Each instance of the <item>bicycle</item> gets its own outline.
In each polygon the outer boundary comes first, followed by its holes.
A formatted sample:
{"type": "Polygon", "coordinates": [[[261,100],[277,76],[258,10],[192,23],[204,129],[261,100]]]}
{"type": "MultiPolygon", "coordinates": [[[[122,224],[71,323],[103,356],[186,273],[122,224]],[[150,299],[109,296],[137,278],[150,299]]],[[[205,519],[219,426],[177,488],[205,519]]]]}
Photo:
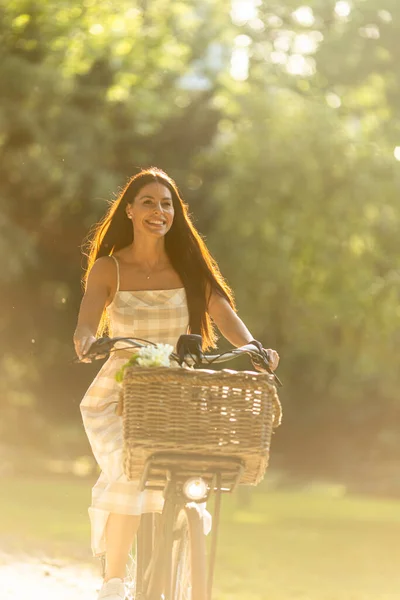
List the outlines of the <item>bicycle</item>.
{"type": "MultiPolygon", "coordinates": [[[[179,338],[177,352],[169,355],[178,368],[130,367],[125,370],[119,408],[123,417],[124,439],[124,470],[128,479],[140,479],[140,490],[150,489],[163,491],[165,500],[162,515],[143,514],[136,541],[135,586],[132,597],[136,600],[211,600],[222,492],[232,492],[239,483],[256,484],[262,479],[267,465],[272,428],[279,426],[282,414],[275,387],[282,384],[269,367],[267,355],[251,343],[218,355],[202,355],[200,336],[189,335],[179,338]],[[246,353],[263,373],[251,371],[214,371],[192,368],[229,361],[246,353]],[[213,523],[208,570],[206,564],[206,543],[200,506],[207,501],[213,492],[215,496],[213,523]]],[[[90,360],[109,356],[111,352],[153,344],[145,339],[121,338],[99,338],[84,357],[90,360]],[[124,348],[115,348],[117,343],[126,343],[124,348]]]]}

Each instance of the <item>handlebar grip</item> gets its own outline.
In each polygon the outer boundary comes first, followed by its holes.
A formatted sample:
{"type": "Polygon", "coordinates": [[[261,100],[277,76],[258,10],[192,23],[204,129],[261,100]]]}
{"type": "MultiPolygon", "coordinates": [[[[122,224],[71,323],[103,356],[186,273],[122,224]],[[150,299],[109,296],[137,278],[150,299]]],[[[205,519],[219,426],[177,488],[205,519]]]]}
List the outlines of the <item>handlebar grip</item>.
{"type": "Polygon", "coordinates": [[[84,358],[88,358],[92,357],[95,359],[100,359],[105,357],[109,354],[112,347],[113,343],[109,337],[105,336],[97,339],[90,347],[88,351],[84,356],[84,358]]]}
{"type": "Polygon", "coordinates": [[[91,346],[90,349],[95,349],[93,350],[100,349],[101,349],[105,347],[109,347],[110,345],[110,338],[107,336],[106,336],[98,338],[91,346]]]}
{"type": "Polygon", "coordinates": [[[179,364],[182,365],[188,357],[194,359],[197,364],[201,363],[203,355],[202,350],[202,339],[201,335],[193,334],[184,334],[179,337],[177,344],[177,352],[179,359],[179,364]]]}
{"type": "Polygon", "coordinates": [[[253,340],[248,344],[253,344],[257,349],[259,353],[259,357],[255,356],[251,356],[251,361],[256,369],[258,365],[262,369],[266,370],[270,374],[273,376],[277,384],[281,387],[283,386],[282,382],[269,365],[269,360],[268,355],[261,343],[257,340],[253,340]]]}

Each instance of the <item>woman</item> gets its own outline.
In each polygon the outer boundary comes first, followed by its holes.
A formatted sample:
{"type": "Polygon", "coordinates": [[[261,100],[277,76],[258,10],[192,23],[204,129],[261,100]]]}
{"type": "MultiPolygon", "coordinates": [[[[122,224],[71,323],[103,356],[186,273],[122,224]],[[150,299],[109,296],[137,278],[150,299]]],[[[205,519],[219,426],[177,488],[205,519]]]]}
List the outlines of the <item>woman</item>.
{"type": "MultiPolygon", "coordinates": [[[[91,241],[85,291],[80,310],[74,340],[77,355],[82,359],[108,319],[112,336],[134,336],[175,346],[180,335],[189,332],[201,334],[205,348],[215,346],[214,322],[224,337],[237,348],[254,339],[235,311],[233,297],[217,266],[191,221],[174,181],[162,171],[152,168],[141,172],[132,178],[94,231],[91,241]]],[[[142,513],[162,511],[162,493],[152,491],[138,492],[138,482],[129,482],[122,472],[122,431],[121,418],[115,414],[119,390],[114,374],[127,359],[115,353],[104,365],[89,388],[81,404],[83,422],[96,459],[103,471],[93,489],[92,504],[89,510],[92,530],[92,549],[95,556],[106,555],[106,572],[99,598],[118,600],[124,599],[123,581],[127,559],[142,513]]],[[[268,350],[272,368],[276,368],[279,358],[275,351],[268,350]]]]}

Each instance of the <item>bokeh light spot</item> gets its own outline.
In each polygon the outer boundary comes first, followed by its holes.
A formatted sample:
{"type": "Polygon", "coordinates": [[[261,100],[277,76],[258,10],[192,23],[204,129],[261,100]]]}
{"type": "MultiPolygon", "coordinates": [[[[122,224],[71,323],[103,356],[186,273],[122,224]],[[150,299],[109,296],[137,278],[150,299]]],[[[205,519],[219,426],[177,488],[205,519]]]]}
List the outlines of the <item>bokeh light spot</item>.
{"type": "Polygon", "coordinates": [[[336,2],[334,10],[337,16],[342,17],[340,18],[345,18],[349,16],[351,12],[351,8],[350,3],[345,0],[338,0],[340,1],[336,2]]]}
{"type": "Polygon", "coordinates": [[[232,0],[231,9],[231,17],[233,22],[237,25],[243,25],[249,21],[257,18],[258,14],[257,8],[258,2],[255,0],[232,0]]]}
{"type": "Polygon", "coordinates": [[[292,13],[293,18],[301,25],[306,26],[312,26],[315,22],[315,18],[311,7],[307,6],[301,6],[292,13]]]}
{"type": "Polygon", "coordinates": [[[328,105],[332,108],[336,108],[335,109],[340,107],[342,103],[340,97],[336,94],[332,92],[330,92],[326,94],[326,101],[328,105]]]}
{"type": "Polygon", "coordinates": [[[247,48],[239,47],[233,50],[231,60],[231,67],[230,72],[233,79],[240,81],[244,81],[247,79],[248,75],[249,57],[247,48]]]}
{"type": "Polygon", "coordinates": [[[104,32],[104,28],[101,24],[97,23],[97,24],[92,25],[89,30],[92,35],[99,35],[103,33],[104,32]]]}

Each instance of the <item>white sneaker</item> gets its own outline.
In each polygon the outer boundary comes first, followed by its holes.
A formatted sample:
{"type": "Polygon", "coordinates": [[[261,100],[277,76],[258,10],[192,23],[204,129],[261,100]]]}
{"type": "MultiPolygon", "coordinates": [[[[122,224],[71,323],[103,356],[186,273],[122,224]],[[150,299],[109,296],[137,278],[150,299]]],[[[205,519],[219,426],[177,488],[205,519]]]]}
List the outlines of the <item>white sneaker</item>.
{"type": "Polygon", "coordinates": [[[124,581],[119,578],[112,578],[104,583],[99,593],[98,600],[125,600],[125,588],[124,581]]]}

